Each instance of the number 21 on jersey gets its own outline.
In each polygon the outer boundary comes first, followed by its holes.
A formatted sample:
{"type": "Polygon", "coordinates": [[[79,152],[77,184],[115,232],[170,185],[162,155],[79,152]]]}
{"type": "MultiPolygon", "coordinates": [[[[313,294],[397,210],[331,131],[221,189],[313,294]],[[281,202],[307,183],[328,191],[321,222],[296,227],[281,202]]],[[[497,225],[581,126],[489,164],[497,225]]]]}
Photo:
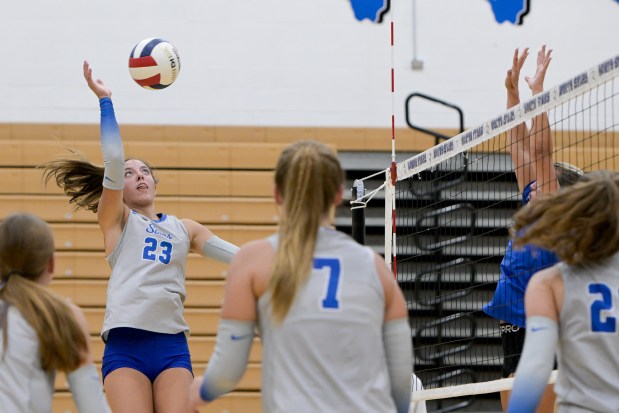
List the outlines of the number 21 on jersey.
{"type": "Polygon", "coordinates": [[[590,318],[591,328],[593,332],[616,333],[617,329],[616,317],[607,315],[609,312],[617,310],[613,303],[613,291],[608,285],[601,283],[593,283],[588,285],[588,291],[590,295],[598,298],[590,304],[590,318]]]}
{"type": "Polygon", "coordinates": [[[313,261],[313,269],[314,269],[326,274],[326,286],[324,295],[320,300],[320,308],[326,310],[340,310],[339,292],[341,281],[341,263],[339,258],[326,258],[316,257],[313,261]]]}

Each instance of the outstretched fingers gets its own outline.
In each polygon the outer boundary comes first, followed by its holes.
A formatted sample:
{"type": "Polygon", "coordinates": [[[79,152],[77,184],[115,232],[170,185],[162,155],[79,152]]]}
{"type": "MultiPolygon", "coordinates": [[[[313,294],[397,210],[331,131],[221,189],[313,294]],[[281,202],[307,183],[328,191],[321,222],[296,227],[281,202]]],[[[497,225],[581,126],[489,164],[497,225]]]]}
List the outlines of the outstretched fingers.
{"type": "MultiPolygon", "coordinates": [[[[526,47],[521,54],[517,59],[515,62],[518,69],[519,72],[520,70],[523,66],[529,53],[529,49],[530,48],[526,47]]],[[[516,54],[518,50],[519,49],[516,49],[516,54]]]]}
{"type": "Polygon", "coordinates": [[[520,54],[517,47],[514,52],[511,69],[508,70],[505,81],[505,85],[508,91],[515,93],[518,89],[518,84],[520,75],[520,71],[524,64],[528,55],[529,48],[525,48],[520,54]]]}
{"type": "Polygon", "coordinates": [[[533,77],[525,77],[525,80],[528,84],[533,94],[540,93],[543,89],[543,85],[545,78],[546,72],[552,59],[551,57],[552,49],[546,49],[546,45],[543,45],[540,49],[537,56],[537,62],[536,71],[533,77]]]}

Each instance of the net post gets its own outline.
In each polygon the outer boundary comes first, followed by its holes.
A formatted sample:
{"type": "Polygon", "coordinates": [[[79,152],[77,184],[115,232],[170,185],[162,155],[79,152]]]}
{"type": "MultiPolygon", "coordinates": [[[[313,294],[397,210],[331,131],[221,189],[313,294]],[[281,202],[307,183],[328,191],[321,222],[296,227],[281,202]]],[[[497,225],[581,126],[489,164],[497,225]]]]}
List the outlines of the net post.
{"type": "Polygon", "coordinates": [[[395,273],[395,251],[393,243],[394,242],[393,229],[394,222],[393,221],[394,214],[393,212],[395,200],[395,194],[394,185],[392,184],[390,168],[386,170],[385,187],[385,224],[384,228],[385,244],[384,258],[386,263],[391,270],[395,273]]]}
{"type": "MultiPolygon", "coordinates": [[[[365,245],[365,207],[353,207],[351,211],[352,217],[352,238],[360,244],[365,245]]],[[[352,199],[360,202],[365,194],[365,190],[364,185],[362,180],[355,180],[351,189],[352,193],[352,199]]]]}
{"type": "Polygon", "coordinates": [[[397,166],[395,161],[393,158],[390,168],[390,181],[393,194],[391,205],[391,226],[392,260],[392,271],[395,279],[397,280],[397,272],[396,233],[396,213],[395,192],[395,188],[397,180],[397,166]]]}

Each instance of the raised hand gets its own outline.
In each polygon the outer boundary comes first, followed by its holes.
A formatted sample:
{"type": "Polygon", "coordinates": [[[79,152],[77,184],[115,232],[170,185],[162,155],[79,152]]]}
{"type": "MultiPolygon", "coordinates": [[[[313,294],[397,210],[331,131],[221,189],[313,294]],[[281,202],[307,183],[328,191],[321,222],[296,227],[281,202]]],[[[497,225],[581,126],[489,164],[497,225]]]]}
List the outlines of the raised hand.
{"type": "Polygon", "coordinates": [[[507,108],[510,108],[520,103],[519,92],[519,80],[520,72],[528,55],[528,48],[525,48],[520,55],[518,50],[520,49],[516,48],[513,56],[512,67],[507,72],[505,80],[505,86],[507,90],[507,108]]]}
{"type": "Polygon", "coordinates": [[[536,71],[533,77],[526,76],[525,80],[529,86],[533,95],[537,94],[543,91],[543,85],[546,72],[548,67],[551,60],[551,56],[552,49],[546,50],[546,45],[543,45],[538,53],[537,60],[537,64],[536,71]]]}
{"type": "Polygon", "coordinates": [[[512,66],[507,72],[505,82],[505,86],[509,94],[514,94],[512,95],[518,96],[519,92],[518,86],[520,71],[523,66],[526,59],[528,55],[528,48],[525,48],[519,56],[519,50],[517,47],[514,52],[512,66]]]}
{"type": "Polygon", "coordinates": [[[110,89],[106,87],[102,80],[99,79],[93,80],[92,71],[88,62],[84,60],[83,66],[84,78],[85,78],[90,89],[94,92],[96,96],[100,99],[104,97],[111,97],[112,93],[110,89]]]}

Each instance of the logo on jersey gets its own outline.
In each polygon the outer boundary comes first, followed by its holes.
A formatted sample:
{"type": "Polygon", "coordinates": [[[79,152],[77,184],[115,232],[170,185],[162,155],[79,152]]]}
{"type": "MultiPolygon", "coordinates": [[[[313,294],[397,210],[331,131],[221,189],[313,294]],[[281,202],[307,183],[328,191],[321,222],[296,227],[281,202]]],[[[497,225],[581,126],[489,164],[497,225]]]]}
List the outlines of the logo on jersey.
{"type": "Polygon", "coordinates": [[[159,231],[151,222],[146,229],[146,232],[152,234],[158,235],[171,240],[174,239],[173,235],[168,233],[164,233],[160,231],[159,231]]]}
{"type": "Polygon", "coordinates": [[[243,340],[248,338],[252,338],[252,335],[248,334],[243,335],[239,335],[232,334],[231,333],[230,338],[232,341],[238,341],[243,340]]]}

